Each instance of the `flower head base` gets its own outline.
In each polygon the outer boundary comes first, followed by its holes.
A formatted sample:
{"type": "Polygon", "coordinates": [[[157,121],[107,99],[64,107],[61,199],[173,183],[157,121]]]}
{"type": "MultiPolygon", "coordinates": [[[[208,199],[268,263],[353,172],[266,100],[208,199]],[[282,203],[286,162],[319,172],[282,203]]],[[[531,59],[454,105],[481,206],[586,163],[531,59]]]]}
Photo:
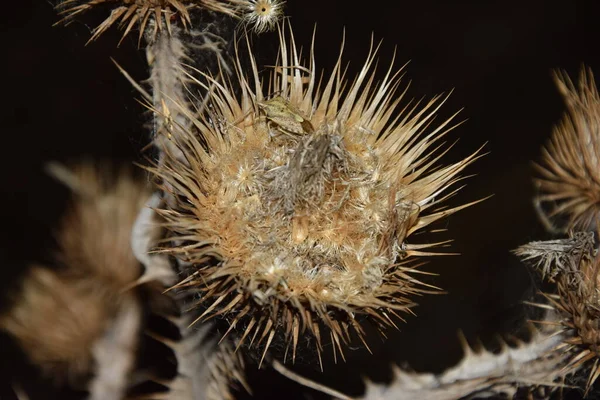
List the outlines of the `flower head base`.
{"type": "Polygon", "coordinates": [[[398,99],[394,97],[399,81],[390,68],[380,85],[374,85],[373,65],[376,51],[371,51],[359,75],[346,92],[340,57],[331,76],[324,84],[316,82],[317,73],[312,52],[308,65],[302,63],[292,34],[288,45],[285,32],[280,31],[280,60],[270,78],[268,86],[263,89],[255,60],[251,59],[251,77],[246,76],[238,59],[236,71],[242,95],[236,97],[232,83],[221,84],[207,77],[206,87],[211,90],[206,113],[195,120],[196,131],[178,131],[172,139],[185,155],[185,160],[167,152],[165,164],[153,170],[172,191],[177,204],[158,211],[165,217],[172,236],[163,250],[194,266],[193,273],[176,287],[188,287],[201,292],[202,320],[219,314],[230,322],[230,330],[243,325],[237,346],[247,342],[264,344],[263,358],[278,331],[284,336],[294,358],[300,334],[307,330],[315,340],[320,355],[325,334],[341,353],[343,343],[350,341],[350,327],[362,338],[362,329],[355,319],[358,313],[369,317],[381,327],[394,324],[391,316],[413,305],[407,295],[422,292],[405,257],[434,254],[427,250],[437,244],[408,244],[409,235],[468,205],[429,212],[452,193],[442,194],[461,178],[457,176],[477,155],[437,169],[434,144],[449,130],[449,120],[425,135],[424,131],[439,106],[437,97],[421,109],[397,114],[398,99]],[[278,95],[267,99],[264,92],[278,95]]]}

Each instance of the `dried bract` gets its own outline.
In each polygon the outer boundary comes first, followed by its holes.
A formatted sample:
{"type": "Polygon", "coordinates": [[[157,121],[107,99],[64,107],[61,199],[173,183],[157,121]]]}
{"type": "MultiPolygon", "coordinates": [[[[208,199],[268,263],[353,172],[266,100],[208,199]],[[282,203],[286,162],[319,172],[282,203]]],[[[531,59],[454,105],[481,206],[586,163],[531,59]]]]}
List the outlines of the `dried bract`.
{"type": "Polygon", "coordinates": [[[352,328],[362,340],[362,329],[356,319],[358,314],[369,317],[381,327],[394,324],[392,317],[399,311],[407,311],[413,303],[408,296],[422,291],[407,257],[434,254],[430,249],[440,243],[413,244],[406,240],[410,235],[465,207],[434,209],[451,195],[450,188],[461,179],[458,174],[476,158],[476,154],[449,166],[438,166],[438,142],[451,127],[450,120],[427,132],[441,103],[439,97],[420,108],[398,112],[398,74],[389,69],[380,84],[374,84],[375,50],[371,50],[356,80],[347,85],[340,58],[327,82],[316,83],[317,71],[312,52],[307,65],[301,59],[293,37],[280,30],[280,56],[267,86],[262,85],[255,59],[251,59],[250,78],[237,61],[237,82],[220,83],[208,77],[203,85],[210,88],[207,112],[195,120],[196,130],[172,137],[175,145],[185,153],[185,160],[167,153],[163,164],[153,169],[177,204],[159,210],[172,234],[163,251],[194,267],[191,275],[177,286],[200,292],[199,306],[206,308],[200,320],[219,315],[227,319],[231,330],[242,325],[238,346],[248,342],[264,346],[263,358],[278,331],[286,341],[294,359],[299,338],[313,338],[320,352],[327,336],[341,353],[343,343],[349,341],[352,328]],[[268,99],[264,93],[278,93],[278,97],[268,99]],[[242,93],[237,97],[234,87],[239,84],[242,93]]]}
{"type": "Polygon", "coordinates": [[[567,273],[575,269],[583,257],[585,257],[593,252],[595,246],[593,233],[583,232],[571,234],[571,238],[545,241],[534,241],[520,247],[513,252],[524,261],[534,262],[536,268],[542,273],[542,278],[554,282],[555,277],[561,273],[567,273]]]}
{"type": "Polygon", "coordinates": [[[600,215],[600,99],[591,70],[582,70],[577,88],[567,75],[556,73],[556,82],[567,104],[568,110],[561,123],[555,127],[551,141],[543,150],[542,162],[537,167],[540,175],[535,181],[540,193],[535,200],[542,218],[552,230],[563,232],[574,230],[589,231],[597,228],[600,215]]]}

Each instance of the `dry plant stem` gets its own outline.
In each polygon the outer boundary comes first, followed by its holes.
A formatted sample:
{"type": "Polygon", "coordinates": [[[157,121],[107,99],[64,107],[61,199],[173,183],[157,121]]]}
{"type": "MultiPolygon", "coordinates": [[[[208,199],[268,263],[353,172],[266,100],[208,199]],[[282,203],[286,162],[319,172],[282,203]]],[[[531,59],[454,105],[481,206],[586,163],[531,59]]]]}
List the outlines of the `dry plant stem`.
{"type": "Polygon", "coordinates": [[[170,151],[181,156],[180,151],[173,144],[171,140],[173,136],[180,135],[181,129],[190,129],[190,122],[181,108],[187,107],[188,101],[184,89],[186,77],[182,64],[186,58],[186,49],[181,37],[180,28],[173,27],[173,34],[165,33],[159,33],[154,41],[150,42],[146,50],[148,64],[151,71],[150,82],[152,90],[154,117],[153,140],[159,149],[169,148],[170,151]]]}
{"type": "MultiPolygon", "coordinates": [[[[394,377],[390,384],[377,384],[366,380],[366,392],[359,400],[410,400],[414,399],[443,400],[455,400],[475,396],[479,398],[496,396],[500,394],[514,396],[519,387],[528,386],[542,386],[561,387],[555,382],[566,374],[561,368],[567,358],[565,353],[554,351],[564,337],[557,335],[548,335],[532,328],[533,337],[526,343],[519,342],[516,347],[510,347],[503,342],[500,353],[493,353],[486,350],[474,351],[461,335],[464,352],[464,357],[457,365],[438,375],[404,371],[397,367],[393,367],[394,377]]],[[[336,399],[352,400],[352,398],[326,386],[307,379],[289,370],[275,360],[272,365],[277,371],[295,382],[332,396],[336,399]]]]}
{"type": "Polygon", "coordinates": [[[95,376],[90,385],[90,400],[123,399],[129,384],[128,380],[134,365],[141,323],[141,304],[134,296],[130,295],[124,298],[117,314],[111,325],[101,338],[94,345],[92,351],[96,365],[95,376]]]}
{"type": "Polygon", "coordinates": [[[306,387],[308,387],[323,393],[330,395],[335,399],[346,400],[353,400],[352,398],[346,395],[319,383],[310,380],[299,375],[288,369],[282,364],[275,360],[272,365],[275,370],[289,379],[294,381],[306,387]]]}
{"type": "Polygon", "coordinates": [[[169,388],[168,392],[150,394],[148,398],[164,400],[234,400],[231,390],[233,383],[241,384],[248,390],[243,374],[244,364],[240,354],[235,354],[229,343],[224,343],[218,347],[214,339],[207,338],[210,328],[209,324],[204,324],[198,327],[188,327],[190,321],[185,318],[175,318],[174,322],[182,334],[183,339],[177,342],[154,335],[155,339],[172,349],[176,357],[178,365],[178,374],[172,382],[159,382],[169,388]]]}
{"type": "Polygon", "coordinates": [[[284,337],[293,361],[300,336],[306,331],[313,337],[320,355],[324,338],[329,338],[341,356],[353,329],[364,342],[356,314],[368,316],[380,329],[393,324],[396,312],[406,312],[413,304],[408,296],[425,291],[412,275],[418,271],[404,258],[440,254],[430,249],[444,243],[408,243],[408,236],[469,205],[443,209],[438,206],[460,188],[449,189],[461,180],[459,173],[477,157],[477,153],[448,167],[434,167],[440,156],[438,141],[451,129],[450,120],[425,133],[442,101],[438,97],[422,107],[409,108],[397,113],[400,99],[395,97],[399,73],[388,70],[383,82],[374,85],[375,45],[372,49],[356,81],[346,87],[340,58],[328,80],[319,83],[312,50],[307,64],[302,62],[293,37],[281,30],[279,62],[264,87],[254,58],[250,58],[251,71],[242,70],[240,59],[235,62],[235,81],[222,83],[209,76],[195,82],[209,92],[208,105],[199,116],[189,113],[184,105],[181,110],[194,124],[195,129],[172,136],[174,144],[185,153],[185,161],[165,147],[165,162],[151,169],[162,180],[164,189],[178,202],[159,210],[172,234],[162,251],[194,266],[192,275],[176,286],[198,292],[205,310],[199,321],[219,315],[227,316],[232,331],[244,319],[245,331],[239,332],[238,347],[248,342],[263,346],[263,359],[276,334],[284,337]],[[279,98],[267,99],[265,93],[279,93],[279,98]],[[233,87],[241,87],[240,97],[233,87]]]}
{"type": "Polygon", "coordinates": [[[163,234],[163,230],[161,226],[161,221],[154,209],[161,206],[162,200],[162,196],[158,193],[154,193],[140,211],[133,227],[131,235],[132,250],[136,258],[141,262],[145,269],[141,277],[131,284],[135,286],[154,281],[160,282],[163,286],[168,287],[172,286],[176,282],[177,277],[167,256],[159,254],[154,254],[155,247],[163,234]]]}

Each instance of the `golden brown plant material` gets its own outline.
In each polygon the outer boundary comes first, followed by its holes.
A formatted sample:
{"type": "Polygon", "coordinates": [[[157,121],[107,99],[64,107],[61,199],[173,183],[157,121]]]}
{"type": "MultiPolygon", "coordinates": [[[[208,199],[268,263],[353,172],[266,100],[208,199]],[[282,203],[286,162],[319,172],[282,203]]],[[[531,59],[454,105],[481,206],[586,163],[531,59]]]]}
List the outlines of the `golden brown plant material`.
{"type": "Polygon", "coordinates": [[[540,215],[551,231],[567,232],[571,230],[590,231],[597,229],[600,210],[600,99],[591,70],[582,70],[577,87],[566,74],[556,73],[555,78],[559,89],[567,104],[567,112],[561,123],[554,128],[551,140],[543,150],[542,162],[536,167],[540,175],[535,181],[539,193],[535,200],[540,215]]]}
{"type": "Polygon", "coordinates": [[[99,167],[90,162],[80,164],[70,169],[54,164],[49,165],[51,173],[69,187],[74,192],[73,200],[64,217],[56,237],[60,248],[57,259],[73,273],[101,280],[118,291],[137,279],[141,273],[141,268],[131,248],[131,235],[134,222],[150,196],[149,185],[134,174],[130,168],[112,169],[105,167],[99,167]]]}
{"type": "MultiPolygon", "coordinates": [[[[552,259],[552,282],[556,282],[556,294],[545,294],[548,304],[535,304],[540,307],[549,309],[557,313],[558,318],[541,322],[547,325],[556,326],[556,332],[564,337],[563,343],[554,350],[568,355],[568,359],[561,367],[563,374],[569,374],[589,370],[589,374],[585,386],[586,394],[600,375],[600,291],[599,272],[600,265],[596,249],[593,245],[593,233],[579,233],[571,235],[571,238],[546,242],[544,250],[539,244],[545,242],[535,242],[538,255],[529,259],[552,259]],[[557,258],[550,253],[562,252],[561,256],[557,258]]],[[[530,244],[516,250],[516,254],[527,254],[530,244]]]]}
{"type": "Polygon", "coordinates": [[[279,0],[64,0],[56,6],[63,18],[59,23],[68,23],[81,14],[97,7],[104,5],[111,8],[111,13],[104,21],[93,30],[89,42],[94,41],[113,25],[118,25],[124,32],[121,41],[127,36],[136,25],[139,30],[139,42],[145,33],[149,33],[150,42],[154,40],[159,32],[165,31],[172,34],[172,24],[179,24],[181,28],[188,30],[192,23],[189,11],[196,9],[221,13],[241,20],[250,28],[260,33],[273,28],[282,16],[283,3],[279,0]]]}
{"type": "MultiPolygon", "coordinates": [[[[135,179],[131,173],[126,171],[110,171],[88,163],[69,169],[55,164],[51,165],[51,172],[74,191],[73,199],[57,233],[58,251],[55,258],[61,267],[55,270],[37,266],[33,267],[24,280],[21,290],[15,296],[13,308],[0,317],[0,327],[15,337],[33,363],[39,366],[49,375],[60,380],[66,376],[73,377],[89,373],[94,366],[97,373],[102,369],[93,355],[94,345],[106,334],[111,334],[113,319],[120,315],[127,315],[125,327],[136,327],[139,321],[138,301],[132,293],[122,291],[141,275],[141,268],[131,249],[131,229],[137,215],[149,195],[146,184],[135,179]]],[[[131,366],[129,358],[123,363],[125,370],[131,366]]],[[[137,336],[137,329],[123,334],[137,336]]],[[[113,356],[111,363],[114,368],[118,357],[113,356]]]]}
{"type": "Polygon", "coordinates": [[[375,84],[374,68],[376,49],[372,48],[357,78],[348,83],[343,73],[341,55],[330,77],[321,82],[312,51],[308,63],[301,59],[293,35],[280,31],[280,53],[277,64],[263,86],[255,59],[250,59],[252,68],[246,72],[237,60],[235,82],[220,83],[208,77],[201,84],[211,89],[204,115],[186,115],[194,121],[195,128],[172,136],[173,145],[186,155],[183,160],[166,148],[164,162],[152,169],[176,204],[159,209],[172,235],[162,250],[194,268],[190,276],[175,286],[199,292],[198,307],[206,307],[200,321],[219,315],[229,321],[230,331],[241,327],[236,345],[251,344],[264,346],[263,359],[276,334],[285,339],[292,360],[300,337],[312,337],[320,354],[324,341],[329,339],[340,353],[354,330],[362,340],[362,329],[356,317],[367,316],[381,328],[394,324],[396,312],[407,312],[413,304],[409,296],[423,292],[409,257],[438,254],[431,250],[441,243],[415,243],[408,237],[467,205],[442,209],[440,204],[453,194],[461,171],[476,158],[476,153],[452,165],[439,166],[441,139],[452,127],[449,120],[430,130],[435,113],[444,101],[437,96],[425,105],[399,109],[398,76],[391,65],[382,82],[375,84]],[[239,97],[233,90],[238,85],[242,88],[239,97]]]}
{"type": "Polygon", "coordinates": [[[117,302],[102,284],[92,279],[81,279],[64,276],[44,267],[34,266],[29,272],[20,289],[18,300],[9,312],[0,317],[0,326],[15,338],[34,364],[41,367],[44,372],[55,377],[59,381],[77,376],[90,371],[92,364],[91,347],[107,327],[111,316],[117,308],[117,302]]]}

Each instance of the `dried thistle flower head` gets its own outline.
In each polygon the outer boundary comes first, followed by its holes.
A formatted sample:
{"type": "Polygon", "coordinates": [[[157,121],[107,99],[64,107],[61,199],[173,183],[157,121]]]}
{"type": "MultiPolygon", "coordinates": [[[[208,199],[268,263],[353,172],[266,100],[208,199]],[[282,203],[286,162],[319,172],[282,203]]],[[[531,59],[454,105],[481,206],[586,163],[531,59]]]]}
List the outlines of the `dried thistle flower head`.
{"type": "Polygon", "coordinates": [[[118,170],[112,170],[105,165],[99,167],[89,161],[70,168],[55,163],[49,164],[49,171],[72,190],[74,199],[68,211],[62,220],[62,224],[57,234],[57,240],[61,250],[56,259],[81,275],[93,276],[111,286],[116,291],[120,290],[135,281],[141,275],[141,267],[132,250],[131,243],[132,228],[137,217],[150,195],[149,188],[145,181],[136,178],[130,169],[122,168],[118,170]]]}
{"type": "MultiPolygon", "coordinates": [[[[15,294],[15,305],[0,317],[0,327],[16,339],[33,363],[55,379],[74,378],[90,373],[93,367],[100,371],[102,367],[94,355],[95,347],[105,334],[109,336],[114,348],[122,344],[114,333],[107,333],[122,314],[128,315],[126,335],[137,337],[137,332],[128,329],[138,324],[140,316],[135,295],[122,290],[136,280],[141,273],[140,266],[131,249],[131,229],[139,211],[149,195],[145,182],[140,182],[126,171],[121,171],[113,176],[109,170],[87,162],[70,169],[57,164],[50,165],[51,172],[74,192],[73,199],[57,233],[57,241],[60,248],[55,260],[62,266],[57,271],[35,265],[26,277],[19,292],[15,294]]],[[[115,372],[121,359],[126,358],[125,368],[129,368],[129,355],[133,356],[133,349],[128,350],[132,353],[117,356],[110,354],[110,368],[115,372]]]]}
{"type": "Polygon", "coordinates": [[[397,311],[407,311],[413,302],[407,296],[421,291],[406,257],[431,254],[435,243],[409,244],[408,236],[469,205],[435,210],[452,193],[450,188],[460,180],[459,173],[476,158],[475,154],[452,165],[438,166],[438,142],[450,128],[450,120],[427,132],[441,101],[437,97],[423,107],[399,112],[396,91],[399,81],[391,66],[381,83],[374,84],[375,50],[371,50],[357,78],[349,85],[343,75],[341,57],[326,82],[317,82],[318,73],[312,51],[307,65],[301,59],[293,37],[280,31],[280,60],[264,88],[254,58],[249,77],[238,59],[236,74],[242,94],[236,96],[233,82],[219,83],[207,77],[210,94],[206,113],[195,119],[195,131],[180,131],[172,136],[175,145],[185,153],[185,160],[165,150],[164,163],[153,169],[175,202],[160,210],[172,235],[164,251],[193,266],[193,274],[176,286],[199,291],[201,305],[207,307],[200,319],[221,315],[229,321],[230,330],[242,325],[238,346],[248,342],[264,346],[263,357],[278,332],[295,353],[300,336],[314,338],[319,352],[327,336],[340,353],[353,328],[362,340],[362,328],[356,320],[359,314],[370,318],[381,327],[392,324],[397,311]],[[265,93],[277,93],[276,97],[268,98],[265,93]]]}
{"type": "Polygon", "coordinates": [[[224,14],[236,18],[243,18],[258,33],[272,29],[281,16],[283,3],[278,0],[64,0],[56,6],[64,17],[60,22],[69,22],[79,15],[93,8],[103,5],[108,5],[112,7],[111,14],[99,25],[93,30],[92,35],[88,43],[95,40],[113,25],[117,24],[124,32],[121,40],[125,38],[137,24],[140,40],[146,32],[147,28],[151,29],[150,38],[155,40],[157,33],[166,29],[170,35],[172,31],[171,23],[179,23],[186,30],[192,23],[190,15],[190,10],[197,8],[224,14]]]}
{"type": "Polygon", "coordinates": [[[600,375],[600,287],[598,279],[598,268],[600,267],[598,258],[589,254],[581,259],[578,270],[566,276],[558,282],[558,297],[548,297],[555,308],[565,318],[561,321],[564,330],[569,331],[569,336],[560,348],[572,355],[564,369],[570,372],[589,369],[589,375],[585,387],[587,393],[600,375]]]}
{"type": "Polygon", "coordinates": [[[555,128],[550,142],[543,151],[542,162],[537,167],[540,175],[535,181],[540,193],[535,200],[542,218],[551,230],[563,232],[574,230],[591,231],[597,227],[600,214],[600,99],[591,70],[582,70],[577,88],[566,74],[556,73],[556,82],[567,104],[568,110],[561,123],[555,128]]]}
{"type": "Polygon", "coordinates": [[[62,275],[44,267],[34,266],[26,276],[14,307],[0,317],[0,327],[14,337],[32,362],[56,380],[72,379],[81,374],[89,372],[92,366],[92,358],[91,349],[93,344],[102,334],[116,308],[116,304],[105,287],[92,280],[84,280],[62,275]]]}
{"type": "MultiPolygon", "coordinates": [[[[540,258],[539,266],[543,263],[549,265],[553,276],[552,282],[556,282],[556,294],[545,294],[549,305],[539,304],[538,306],[556,311],[559,317],[556,321],[546,321],[545,324],[557,326],[564,339],[562,344],[555,349],[563,351],[568,357],[561,369],[566,374],[574,373],[581,370],[590,369],[589,375],[586,383],[586,393],[590,389],[600,374],[600,286],[599,273],[600,263],[594,243],[592,233],[576,233],[569,239],[544,242],[536,242],[520,248],[516,251],[529,258],[540,258]]],[[[549,268],[543,267],[542,274],[549,268]]]]}

